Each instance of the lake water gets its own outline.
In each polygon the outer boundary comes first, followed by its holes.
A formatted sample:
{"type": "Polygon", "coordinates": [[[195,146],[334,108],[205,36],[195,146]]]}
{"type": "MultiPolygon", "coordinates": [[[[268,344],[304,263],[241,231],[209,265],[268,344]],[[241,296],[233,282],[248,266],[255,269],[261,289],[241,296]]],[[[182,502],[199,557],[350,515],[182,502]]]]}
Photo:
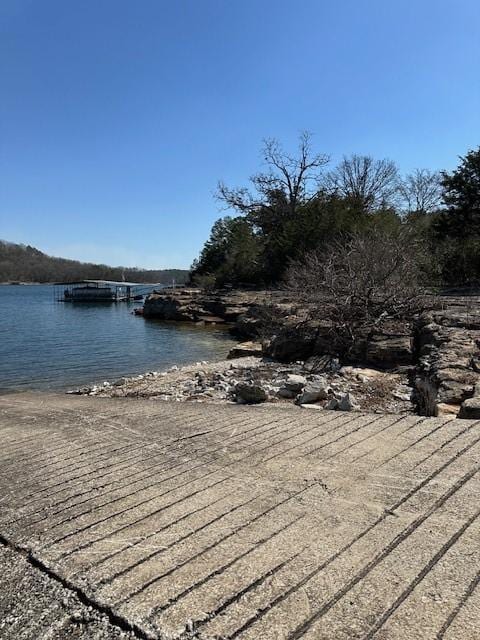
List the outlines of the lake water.
{"type": "Polygon", "coordinates": [[[78,304],[54,302],[53,287],[46,285],[0,285],[0,392],[19,389],[65,389],[152,370],[161,371],[175,364],[181,365],[203,360],[224,359],[234,342],[222,326],[206,328],[188,324],[164,323],[133,315],[132,311],[137,305],[128,303],[106,304],[78,304]]]}

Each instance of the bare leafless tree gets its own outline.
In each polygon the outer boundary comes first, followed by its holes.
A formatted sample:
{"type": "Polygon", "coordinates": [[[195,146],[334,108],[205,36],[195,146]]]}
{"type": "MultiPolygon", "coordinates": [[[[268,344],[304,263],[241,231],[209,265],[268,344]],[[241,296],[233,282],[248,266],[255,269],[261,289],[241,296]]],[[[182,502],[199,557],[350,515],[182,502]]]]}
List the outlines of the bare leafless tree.
{"type": "Polygon", "coordinates": [[[286,287],[294,293],[297,300],[304,302],[310,310],[310,317],[331,321],[333,338],[340,350],[353,346],[358,337],[381,329],[386,323],[411,318],[412,314],[422,308],[425,302],[424,290],[421,285],[421,275],[418,259],[419,248],[408,231],[399,229],[391,231],[372,230],[366,233],[355,233],[347,238],[333,243],[322,252],[310,253],[301,261],[292,264],[287,272],[286,287]]]}
{"type": "Polygon", "coordinates": [[[280,143],[275,139],[265,139],[262,151],[266,166],[266,171],[255,174],[250,179],[254,191],[244,188],[229,188],[222,182],[218,183],[217,198],[228,208],[232,208],[242,213],[250,213],[261,207],[268,207],[278,202],[279,198],[283,198],[290,213],[294,215],[299,204],[307,202],[318,193],[318,184],[320,176],[320,169],[328,163],[329,159],[327,155],[314,153],[311,146],[311,133],[303,132],[300,136],[297,154],[293,156],[284,151],[280,143]]]}
{"type": "Polygon", "coordinates": [[[442,199],[441,176],[440,172],[433,172],[427,169],[415,169],[413,172],[405,176],[399,183],[399,193],[402,205],[407,213],[432,213],[440,207],[442,199]]]}
{"type": "Polygon", "coordinates": [[[396,164],[388,159],[376,160],[369,156],[355,155],[348,157],[344,156],[342,160],[334,170],[326,174],[324,181],[327,189],[353,201],[358,203],[364,210],[369,211],[381,206],[387,206],[391,204],[398,189],[399,174],[396,164]]]}

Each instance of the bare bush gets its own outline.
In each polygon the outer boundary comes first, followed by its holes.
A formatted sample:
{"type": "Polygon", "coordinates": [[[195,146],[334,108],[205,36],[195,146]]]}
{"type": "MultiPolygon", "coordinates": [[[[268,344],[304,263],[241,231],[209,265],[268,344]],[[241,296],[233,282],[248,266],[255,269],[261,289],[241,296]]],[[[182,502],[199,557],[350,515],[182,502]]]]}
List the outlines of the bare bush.
{"type": "Polygon", "coordinates": [[[419,247],[409,233],[401,229],[388,232],[375,230],[365,233],[355,233],[344,239],[331,244],[325,250],[308,254],[303,260],[292,264],[287,272],[286,287],[309,308],[309,317],[332,322],[332,339],[340,352],[350,348],[357,340],[382,329],[389,323],[407,321],[425,306],[425,293],[421,284],[421,272],[418,259],[419,247]]]}

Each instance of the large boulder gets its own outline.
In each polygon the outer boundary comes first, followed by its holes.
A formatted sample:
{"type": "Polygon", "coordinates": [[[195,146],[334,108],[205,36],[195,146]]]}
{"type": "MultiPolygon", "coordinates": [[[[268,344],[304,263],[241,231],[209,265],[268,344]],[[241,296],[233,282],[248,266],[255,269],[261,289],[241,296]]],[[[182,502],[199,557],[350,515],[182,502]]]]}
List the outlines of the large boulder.
{"type": "Polygon", "coordinates": [[[178,291],[172,291],[164,293],[160,292],[155,292],[147,296],[144,304],[143,313],[144,317],[149,318],[156,318],[164,320],[189,321],[197,321],[199,316],[203,316],[208,315],[208,311],[201,305],[200,292],[196,290],[182,289],[178,291]]]}
{"type": "Polygon", "coordinates": [[[164,320],[191,321],[197,321],[206,318],[214,317],[230,323],[236,322],[239,317],[246,314],[249,308],[258,303],[257,298],[266,295],[259,292],[237,291],[223,291],[209,292],[196,288],[179,288],[174,290],[170,289],[155,291],[148,296],[144,304],[143,315],[148,318],[156,318],[164,320]]]}
{"type": "Polygon", "coordinates": [[[210,313],[224,318],[228,322],[235,322],[237,318],[246,312],[252,302],[246,293],[239,292],[221,294],[204,294],[202,297],[202,304],[210,313]]]}
{"type": "Polygon", "coordinates": [[[478,378],[478,374],[460,369],[441,369],[434,373],[433,378],[437,384],[438,388],[438,401],[443,403],[454,404],[460,404],[466,399],[472,396],[474,385],[478,378]]]}

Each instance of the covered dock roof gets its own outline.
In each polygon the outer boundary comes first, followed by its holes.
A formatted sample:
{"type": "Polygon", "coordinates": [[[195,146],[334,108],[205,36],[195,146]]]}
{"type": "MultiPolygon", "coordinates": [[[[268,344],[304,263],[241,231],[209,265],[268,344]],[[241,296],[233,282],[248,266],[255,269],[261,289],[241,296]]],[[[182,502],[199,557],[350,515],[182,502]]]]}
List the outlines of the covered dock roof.
{"type": "Polygon", "coordinates": [[[56,286],[60,286],[89,284],[93,284],[109,286],[157,286],[163,283],[149,283],[145,282],[141,283],[137,283],[125,281],[96,280],[90,279],[85,279],[85,280],[62,282],[57,282],[53,284],[56,286]]]}

